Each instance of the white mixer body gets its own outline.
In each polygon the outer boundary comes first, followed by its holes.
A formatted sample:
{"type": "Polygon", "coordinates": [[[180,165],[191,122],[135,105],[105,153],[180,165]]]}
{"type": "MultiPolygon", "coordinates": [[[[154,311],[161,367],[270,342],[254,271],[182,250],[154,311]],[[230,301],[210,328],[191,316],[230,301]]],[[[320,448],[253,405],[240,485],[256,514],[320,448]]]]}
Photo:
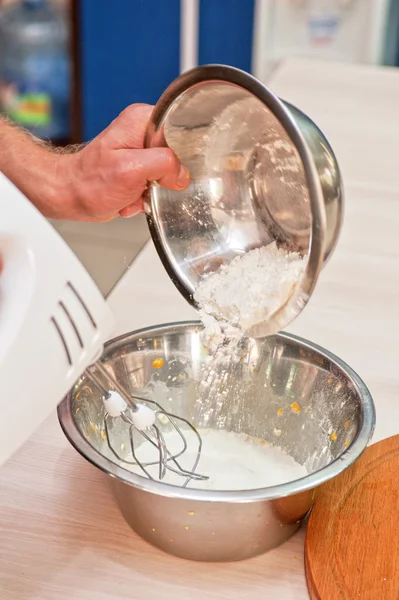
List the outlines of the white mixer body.
{"type": "Polygon", "coordinates": [[[104,342],[110,337],[114,322],[112,314],[103,296],[79,260],[50,224],[6,177],[0,173],[0,255],[3,266],[0,275],[0,464],[22,445],[37,427],[52,411],[83,373],[100,356],[104,342]]]}

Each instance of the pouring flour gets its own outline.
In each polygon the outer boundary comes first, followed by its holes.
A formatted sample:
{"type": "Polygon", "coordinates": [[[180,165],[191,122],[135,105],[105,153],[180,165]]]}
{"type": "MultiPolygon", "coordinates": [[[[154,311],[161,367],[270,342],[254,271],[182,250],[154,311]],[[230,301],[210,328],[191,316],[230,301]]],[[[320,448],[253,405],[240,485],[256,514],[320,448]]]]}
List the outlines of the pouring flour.
{"type": "Polygon", "coordinates": [[[296,252],[290,252],[279,247],[273,242],[267,246],[255,249],[235,258],[229,263],[222,266],[199,283],[195,293],[195,299],[200,309],[200,316],[205,328],[203,338],[207,345],[214,346],[220,344],[226,336],[241,336],[259,323],[263,323],[284,306],[297,288],[306,266],[306,259],[296,252]]]}

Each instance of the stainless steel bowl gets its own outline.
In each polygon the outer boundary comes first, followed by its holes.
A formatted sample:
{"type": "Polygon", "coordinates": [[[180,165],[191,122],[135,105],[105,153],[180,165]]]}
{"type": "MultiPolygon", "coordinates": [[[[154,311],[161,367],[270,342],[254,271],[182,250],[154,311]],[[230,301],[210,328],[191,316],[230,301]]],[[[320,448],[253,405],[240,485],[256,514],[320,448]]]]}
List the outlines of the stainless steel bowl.
{"type": "Polygon", "coordinates": [[[173,282],[188,301],[195,306],[194,293],[201,279],[238,255],[274,241],[286,248],[309,255],[306,272],[295,294],[267,323],[261,323],[248,333],[256,338],[278,332],[290,323],[304,307],[313,291],[323,264],[334,250],[342,223],[343,200],[342,182],[337,161],[327,140],[315,124],[297,108],[283,102],[261,83],[249,74],[228,66],[202,66],[183,74],[168,87],[157,104],[149,124],[145,143],[147,147],[170,146],[190,170],[192,182],[186,191],[171,191],[153,184],[145,203],[150,231],[161,259],[173,282]]]}
{"type": "Polygon", "coordinates": [[[109,342],[102,359],[118,380],[130,390],[143,388],[156,376],[165,397],[157,397],[168,409],[193,421],[195,425],[236,431],[263,438],[282,448],[308,469],[309,475],[299,480],[272,487],[247,491],[209,491],[175,487],[146,479],[123,468],[110,451],[103,435],[104,408],[98,392],[84,377],[59,406],[59,417],[63,430],[72,444],[86,459],[109,475],[115,497],[127,522],[145,540],[171,554],[198,561],[235,561],[261,554],[281,544],[295,532],[313,504],[317,487],[346,469],[360,456],[371,438],[375,420],[373,401],[364,383],[346,364],[328,352],[308,342],[287,334],[282,334],[262,340],[246,340],[250,360],[238,363],[230,375],[230,393],[221,406],[215,384],[206,395],[201,389],[202,366],[207,354],[200,341],[200,325],[194,322],[158,326],[129,334],[109,342]],[[161,369],[154,369],[152,361],[163,356],[166,365],[161,369]],[[296,413],[290,407],[296,401],[302,410],[296,413]],[[276,414],[282,407],[283,415],[276,414]],[[276,437],[276,427],[281,434],[276,437]]]}

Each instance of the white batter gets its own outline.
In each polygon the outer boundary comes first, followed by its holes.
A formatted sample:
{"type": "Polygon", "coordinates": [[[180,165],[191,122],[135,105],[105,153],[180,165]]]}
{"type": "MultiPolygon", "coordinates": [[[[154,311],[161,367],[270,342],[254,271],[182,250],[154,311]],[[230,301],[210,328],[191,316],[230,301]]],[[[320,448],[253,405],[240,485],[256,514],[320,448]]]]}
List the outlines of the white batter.
{"type": "MultiPolygon", "coordinates": [[[[263,441],[241,434],[221,430],[205,429],[198,429],[203,441],[201,458],[196,472],[209,476],[209,481],[193,481],[189,483],[189,488],[220,490],[248,490],[272,486],[296,480],[308,474],[306,468],[298,463],[279,448],[271,446],[263,441]]],[[[149,442],[144,442],[137,452],[138,458],[145,463],[158,459],[158,454],[149,442]]],[[[196,446],[191,433],[188,448],[190,449],[178,459],[180,466],[186,469],[190,469],[196,456],[192,451],[196,446]]],[[[176,432],[171,432],[165,435],[165,442],[171,452],[176,452],[182,447],[181,440],[176,432]]],[[[162,482],[178,485],[182,484],[182,477],[168,472],[162,482]]],[[[153,477],[157,478],[157,468],[149,466],[149,471],[153,477]]],[[[135,472],[141,474],[140,470],[134,468],[135,472]]]]}

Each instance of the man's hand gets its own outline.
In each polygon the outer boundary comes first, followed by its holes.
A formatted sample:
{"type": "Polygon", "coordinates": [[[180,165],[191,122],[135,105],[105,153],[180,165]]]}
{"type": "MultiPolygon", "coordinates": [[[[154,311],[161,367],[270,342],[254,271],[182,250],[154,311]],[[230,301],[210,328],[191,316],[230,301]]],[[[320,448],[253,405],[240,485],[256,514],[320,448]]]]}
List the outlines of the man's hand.
{"type": "Polygon", "coordinates": [[[145,130],[153,108],[147,105],[132,105],[126,109],[113,121],[109,127],[78,153],[63,157],[64,161],[64,176],[71,191],[73,218],[79,220],[93,220],[113,218],[119,214],[127,218],[143,211],[142,196],[149,182],[154,181],[167,188],[177,190],[186,188],[189,183],[189,174],[186,168],[180,164],[172,150],[165,148],[143,149],[145,130]]]}
{"type": "Polygon", "coordinates": [[[188,171],[179,161],[171,149],[165,148],[143,149],[145,130],[153,108],[147,105],[137,104],[127,108],[101,133],[92,141],[77,152],[67,153],[55,153],[29,139],[23,132],[4,123],[0,126],[0,168],[47,217],[58,219],[86,221],[105,221],[119,216],[130,217],[143,211],[142,194],[152,180],[169,189],[181,190],[187,187],[190,180],[188,171]]]}

